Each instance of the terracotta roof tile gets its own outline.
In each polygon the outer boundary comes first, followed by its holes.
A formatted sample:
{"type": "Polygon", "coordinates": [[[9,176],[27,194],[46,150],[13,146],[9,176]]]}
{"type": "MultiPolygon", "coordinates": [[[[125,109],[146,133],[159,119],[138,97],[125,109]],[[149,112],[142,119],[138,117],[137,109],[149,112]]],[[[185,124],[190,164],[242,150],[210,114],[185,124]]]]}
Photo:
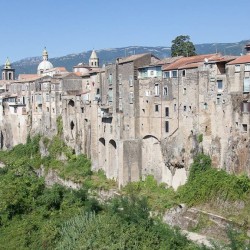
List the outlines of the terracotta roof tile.
{"type": "Polygon", "coordinates": [[[143,53],[145,54],[141,54],[131,55],[131,56],[119,59],[119,64],[122,63],[130,62],[138,59],[146,55],[148,55],[151,53],[143,53]]]}
{"type": "Polygon", "coordinates": [[[250,63],[250,55],[245,55],[241,56],[234,60],[228,63],[228,65],[239,64],[250,63]]]}
{"type": "Polygon", "coordinates": [[[176,69],[188,67],[188,64],[192,64],[202,62],[204,62],[205,61],[203,60],[207,58],[208,60],[213,59],[213,60],[217,57],[218,59],[218,54],[206,54],[204,55],[200,55],[188,57],[183,57],[175,61],[174,63],[170,64],[164,65],[162,69],[163,71],[176,69]]]}

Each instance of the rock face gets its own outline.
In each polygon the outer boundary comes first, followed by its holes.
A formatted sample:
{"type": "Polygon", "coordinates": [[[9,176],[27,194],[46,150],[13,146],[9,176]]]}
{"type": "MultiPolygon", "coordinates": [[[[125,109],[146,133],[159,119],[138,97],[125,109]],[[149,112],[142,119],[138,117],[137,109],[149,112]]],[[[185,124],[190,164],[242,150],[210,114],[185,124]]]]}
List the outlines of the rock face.
{"type": "MultiPolygon", "coordinates": [[[[131,181],[137,181],[144,178],[148,175],[153,175],[158,182],[164,182],[175,188],[186,182],[189,167],[192,162],[193,156],[200,152],[210,155],[214,166],[235,174],[244,173],[250,175],[250,153],[249,149],[250,135],[250,59],[248,55],[237,58],[215,54],[201,55],[184,58],[180,57],[160,59],[150,54],[140,54],[122,58],[118,58],[116,62],[101,68],[85,67],[82,76],[81,72],[39,76],[25,80],[7,81],[1,82],[6,91],[0,95],[0,144],[2,149],[8,149],[19,143],[25,143],[28,134],[33,135],[38,133],[51,139],[55,134],[59,133],[67,145],[72,147],[77,155],[82,153],[91,158],[93,170],[104,170],[108,178],[114,179],[122,186],[131,181]]],[[[41,152],[44,157],[49,153],[41,143],[41,152]]]]}
{"type": "Polygon", "coordinates": [[[39,178],[40,177],[44,177],[45,179],[45,184],[48,186],[52,186],[55,184],[59,184],[68,188],[75,189],[79,189],[81,186],[81,184],[77,183],[72,182],[74,181],[69,180],[65,180],[61,178],[55,170],[51,169],[46,173],[46,172],[43,166],[41,166],[36,172],[39,178]]]}

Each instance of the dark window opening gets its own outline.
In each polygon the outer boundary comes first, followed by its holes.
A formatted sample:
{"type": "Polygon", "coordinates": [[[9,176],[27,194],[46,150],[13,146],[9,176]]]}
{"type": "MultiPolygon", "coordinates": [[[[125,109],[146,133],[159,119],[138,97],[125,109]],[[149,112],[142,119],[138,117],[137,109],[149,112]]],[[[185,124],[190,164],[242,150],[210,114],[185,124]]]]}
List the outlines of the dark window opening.
{"type": "Polygon", "coordinates": [[[169,121],[165,121],[165,132],[168,133],[169,131],[169,121]]]}
{"type": "Polygon", "coordinates": [[[72,122],[71,120],[70,126],[71,130],[73,130],[75,125],[74,124],[73,120],[72,122]]]}
{"type": "Polygon", "coordinates": [[[243,132],[247,132],[248,128],[247,129],[247,124],[242,124],[242,130],[243,132]]]}
{"type": "Polygon", "coordinates": [[[84,107],[81,108],[81,113],[84,113],[84,107]]]}
{"type": "Polygon", "coordinates": [[[75,104],[73,100],[70,100],[68,104],[69,106],[74,107],[75,104]]]}
{"type": "Polygon", "coordinates": [[[159,105],[155,105],[155,112],[158,112],[159,110],[159,105]]]}
{"type": "Polygon", "coordinates": [[[165,107],[165,116],[168,117],[169,117],[169,107],[165,107]]]}

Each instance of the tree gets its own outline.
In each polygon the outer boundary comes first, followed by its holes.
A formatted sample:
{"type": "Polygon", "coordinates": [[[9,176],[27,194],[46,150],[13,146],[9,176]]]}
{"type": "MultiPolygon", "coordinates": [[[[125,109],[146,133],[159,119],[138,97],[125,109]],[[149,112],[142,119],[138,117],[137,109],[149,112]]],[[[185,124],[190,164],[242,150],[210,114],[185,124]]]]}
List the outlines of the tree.
{"type": "Polygon", "coordinates": [[[181,36],[177,36],[172,42],[171,51],[171,55],[172,57],[177,56],[183,56],[185,57],[192,56],[196,55],[194,44],[190,41],[190,37],[187,35],[179,35],[181,36]]]}

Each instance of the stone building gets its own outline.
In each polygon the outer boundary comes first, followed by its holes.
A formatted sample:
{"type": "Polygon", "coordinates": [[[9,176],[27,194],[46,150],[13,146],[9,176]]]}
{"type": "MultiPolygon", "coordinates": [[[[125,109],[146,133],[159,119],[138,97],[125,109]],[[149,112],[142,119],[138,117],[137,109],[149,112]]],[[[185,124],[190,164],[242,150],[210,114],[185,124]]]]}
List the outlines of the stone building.
{"type": "Polygon", "coordinates": [[[118,58],[115,63],[99,68],[99,60],[94,50],[89,60],[89,65],[81,63],[74,67],[72,72],[68,72],[63,68],[54,68],[48,62],[48,54],[46,49],[43,53],[44,58],[38,69],[38,75],[21,75],[16,81],[8,81],[4,78],[1,82],[2,87],[0,112],[1,148],[9,148],[19,143],[24,143],[28,134],[39,133],[51,137],[56,133],[56,120],[61,115],[63,122],[63,137],[66,143],[73,148],[77,154],[83,153],[92,159],[92,168],[96,170],[103,169],[108,177],[117,180],[120,185],[124,185],[128,182],[143,179],[148,175],[152,175],[160,182],[164,182],[176,188],[185,182],[188,174],[188,169],[196,152],[204,152],[210,155],[214,166],[225,169],[229,172],[250,174],[250,153],[249,149],[250,125],[250,45],[246,45],[247,54],[239,57],[225,56],[217,54],[211,54],[188,57],[179,57],[160,59],[150,54],[133,55],[125,58],[118,58]]]}

